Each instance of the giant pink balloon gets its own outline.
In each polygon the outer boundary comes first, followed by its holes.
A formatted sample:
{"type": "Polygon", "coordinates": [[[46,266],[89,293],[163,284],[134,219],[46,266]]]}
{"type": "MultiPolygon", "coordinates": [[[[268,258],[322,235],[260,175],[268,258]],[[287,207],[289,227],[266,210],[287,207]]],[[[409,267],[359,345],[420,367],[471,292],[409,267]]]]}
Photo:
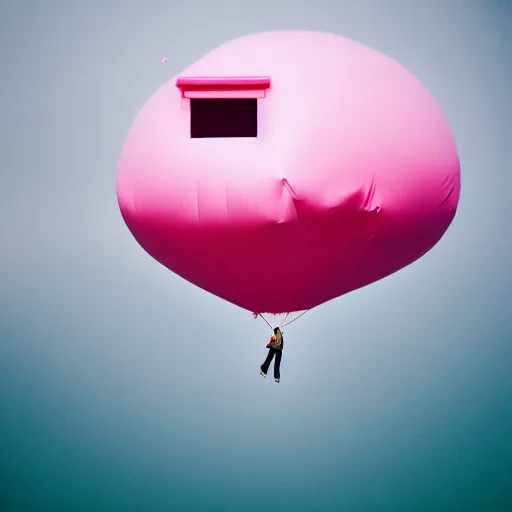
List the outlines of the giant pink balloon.
{"type": "Polygon", "coordinates": [[[157,261],[197,286],[250,311],[275,313],[308,309],[383,278],[420,258],[440,240],[455,215],[460,193],[460,163],[451,130],[437,103],[418,79],[392,59],[358,43],[336,35],[302,30],[252,34],[229,42],[210,52],[181,73],[180,77],[270,77],[270,87],[258,101],[258,136],[254,138],[191,138],[190,102],[176,85],[178,76],[161,87],[143,107],[128,135],[119,163],[117,193],[123,218],[136,240],[157,261]]]}

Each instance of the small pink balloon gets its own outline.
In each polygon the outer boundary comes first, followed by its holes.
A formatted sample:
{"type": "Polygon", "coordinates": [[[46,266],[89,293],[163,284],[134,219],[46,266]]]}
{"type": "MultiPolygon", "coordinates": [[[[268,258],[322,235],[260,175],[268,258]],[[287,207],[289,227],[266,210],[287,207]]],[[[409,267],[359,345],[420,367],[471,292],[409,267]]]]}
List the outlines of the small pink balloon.
{"type": "Polygon", "coordinates": [[[162,58],[161,61],[162,63],[166,63],[168,62],[168,58],[166,57],[162,58]]]}

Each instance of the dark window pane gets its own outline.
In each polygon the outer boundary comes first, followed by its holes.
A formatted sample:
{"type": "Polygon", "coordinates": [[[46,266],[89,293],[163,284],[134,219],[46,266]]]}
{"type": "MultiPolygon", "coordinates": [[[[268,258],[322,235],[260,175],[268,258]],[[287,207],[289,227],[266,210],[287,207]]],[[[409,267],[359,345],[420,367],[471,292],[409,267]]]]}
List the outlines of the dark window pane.
{"type": "Polygon", "coordinates": [[[257,137],[257,99],[191,99],[191,138],[238,137],[257,137]]]}

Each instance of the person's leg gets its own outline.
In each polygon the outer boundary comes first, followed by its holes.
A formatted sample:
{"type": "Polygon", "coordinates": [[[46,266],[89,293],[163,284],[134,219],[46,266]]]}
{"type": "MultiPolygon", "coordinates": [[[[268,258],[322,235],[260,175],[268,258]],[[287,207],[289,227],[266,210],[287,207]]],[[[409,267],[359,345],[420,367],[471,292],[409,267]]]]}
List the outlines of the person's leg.
{"type": "Polygon", "coordinates": [[[274,364],[274,378],[279,380],[280,378],[280,366],[282,355],[282,350],[276,350],[276,358],[274,364]]]}
{"type": "Polygon", "coordinates": [[[269,366],[271,363],[274,356],[275,350],[275,349],[270,348],[267,356],[264,362],[260,367],[262,372],[266,375],[268,371],[269,366]]]}

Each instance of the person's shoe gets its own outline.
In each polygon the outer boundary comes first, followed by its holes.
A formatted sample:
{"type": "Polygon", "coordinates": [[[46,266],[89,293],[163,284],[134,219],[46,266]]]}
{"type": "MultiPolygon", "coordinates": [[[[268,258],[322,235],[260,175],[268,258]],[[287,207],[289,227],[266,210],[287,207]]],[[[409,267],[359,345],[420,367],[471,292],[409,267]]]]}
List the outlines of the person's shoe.
{"type": "Polygon", "coordinates": [[[265,379],[267,375],[261,370],[260,371],[260,375],[262,375],[265,379]]]}
{"type": "Polygon", "coordinates": [[[279,383],[280,381],[280,379],[278,378],[274,380],[276,381],[274,382],[279,383]]]}

